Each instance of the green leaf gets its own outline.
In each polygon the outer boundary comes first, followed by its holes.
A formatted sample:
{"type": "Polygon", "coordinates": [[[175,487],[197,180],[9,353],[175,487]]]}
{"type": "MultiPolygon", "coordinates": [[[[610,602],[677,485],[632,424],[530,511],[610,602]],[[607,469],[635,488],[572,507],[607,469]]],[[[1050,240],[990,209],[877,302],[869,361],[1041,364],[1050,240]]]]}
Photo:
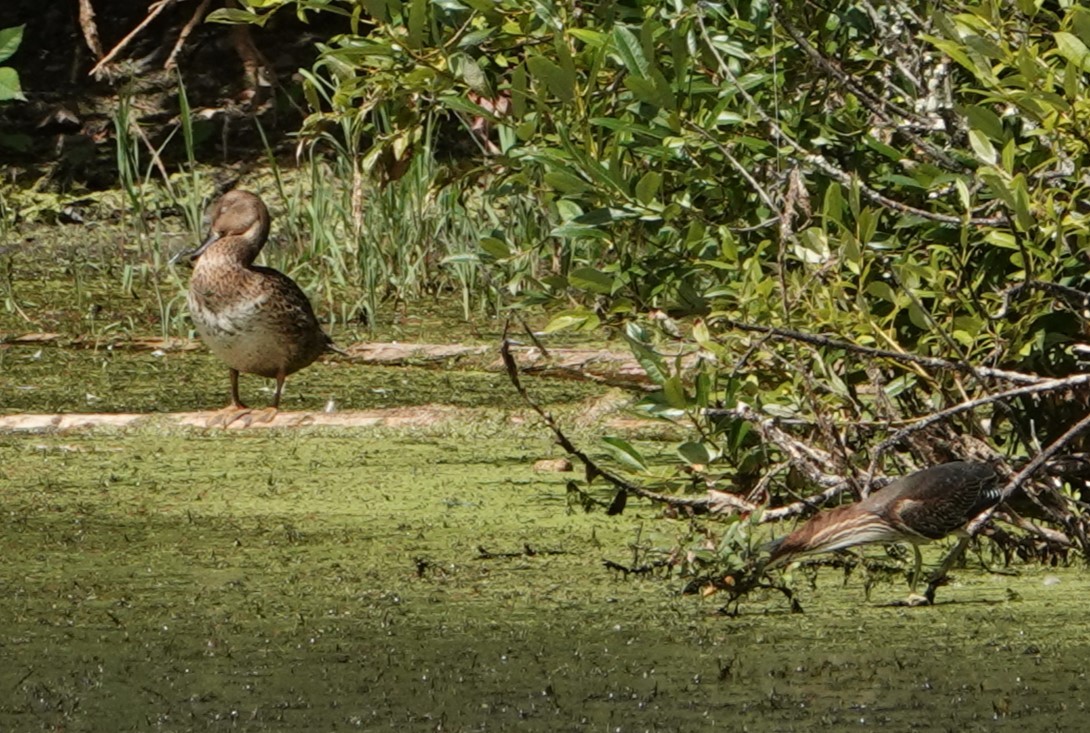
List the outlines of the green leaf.
{"type": "Polygon", "coordinates": [[[464,97],[451,94],[440,95],[439,100],[441,104],[449,109],[466,113],[473,116],[481,117],[490,120],[495,120],[493,113],[464,97]]]}
{"type": "Polygon", "coordinates": [[[450,264],[477,264],[480,262],[480,258],[476,254],[470,253],[460,253],[458,254],[449,255],[441,259],[441,264],[447,265],[450,264]]]}
{"type": "Polygon", "coordinates": [[[989,139],[980,131],[972,128],[969,132],[969,139],[971,147],[979,160],[990,165],[995,165],[998,159],[996,151],[989,139]]]}
{"type": "Polygon", "coordinates": [[[874,150],[885,157],[895,162],[903,160],[905,156],[898,150],[880,141],[871,135],[867,135],[862,138],[862,142],[868,147],[874,150]]]}
{"type": "Polygon", "coordinates": [[[1013,210],[1015,207],[1015,200],[1008,181],[994,172],[994,169],[985,169],[978,172],[978,178],[986,184],[995,196],[1001,199],[1007,207],[1013,210]]]}
{"type": "Polygon", "coordinates": [[[560,313],[553,317],[544,330],[546,334],[564,330],[579,330],[590,331],[597,327],[600,322],[598,316],[588,309],[577,309],[560,313]]]}
{"type": "Polygon", "coordinates": [[[1090,50],[1076,35],[1066,32],[1055,32],[1054,37],[1058,51],[1064,58],[1084,71],[1090,71],[1090,50]]]}
{"type": "Polygon", "coordinates": [[[658,107],[665,106],[659,92],[659,88],[653,79],[631,75],[624,78],[624,86],[631,91],[642,102],[658,107]]]}
{"type": "Polygon", "coordinates": [[[575,98],[575,80],[558,65],[552,61],[542,56],[530,56],[527,60],[527,64],[532,75],[537,79],[543,81],[548,91],[566,103],[570,103],[575,98]]]}
{"type": "Polygon", "coordinates": [[[675,374],[669,377],[663,384],[663,393],[667,403],[671,407],[683,410],[691,406],[682,383],[679,375],[675,374]]]}
{"type": "Polygon", "coordinates": [[[587,226],[602,226],[618,221],[635,218],[638,214],[626,210],[610,208],[598,208],[590,211],[578,217],[575,221],[580,224],[587,226]]]}
{"type": "Polygon", "coordinates": [[[678,455],[687,463],[692,466],[705,466],[712,462],[712,457],[706,446],[701,443],[691,442],[686,442],[679,445],[676,450],[678,455]]]}
{"type": "Polygon", "coordinates": [[[969,106],[963,110],[971,129],[978,130],[994,141],[1001,141],[1005,138],[1002,120],[990,109],[983,106],[969,106]]]}
{"type": "Polygon", "coordinates": [[[527,79],[526,66],[523,64],[519,64],[514,69],[511,76],[511,92],[512,114],[516,120],[520,120],[524,118],[526,114],[527,88],[527,79]]]}
{"type": "Polygon", "coordinates": [[[567,31],[569,35],[595,48],[600,48],[604,46],[608,39],[606,35],[600,32],[582,28],[574,28],[567,31]]]}
{"type": "Polygon", "coordinates": [[[24,101],[26,99],[21,90],[20,81],[17,73],[12,67],[0,67],[0,101],[6,101],[14,99],[24,101]]]}
{"type": "Polygon", "coordinates": [[[949,41],[924,34],[922,38],[932,43],[936,48],[975,75],[981,76],[981,70],[973,60],[965,53],[963,45],[959,42],[949,41]]]}
{"type": "Polygon", "coordinates": [[[644,54],[640,41],[631,30],[622,25],[616,25],[613,30],[612,37],[614,46],[629,73],[643,79],[647,78],[650,74],[650,65],[644,54]]]}
{"type": "Polygon", "coordinates": [[[694,340],[703,348],[711,350],[715,346],[712,342],[709,330],[704,320],[699,319],[694,322],[692,330],[694,340]]]}
{"type": "Polygon", "coordinates": [[[1025,232],[1033,232],[1037,227],[1037,221],[1031,212],[1030,203],[1030,197],[1025,178],[1022,174],[1018,174],[1011,182],[1011,189],[1013,194],[1015,219],[1020,229],[1025,232]]]}
{"type": "Polygon", "coordinates": [[[581,267],[573,270],[568,274],[568,279],[571,286],[590,292],[607,295],[613,293],[614,280],[613,276],[591,267],[581,267]]]}
{"type": "Polygon", "coordinates": [[[647,466],[646,462],[638,450],[628,442],[620,438],[610,436],[601,438],[607,452],[617,460],[630,468],[639,471],[647,471],[647,466]]]}
{"type": "Polygon", "coordinates": [[[697,375],[695,382],[695,407],[703,409],[708,407],[711,403],[712,383],[711,377],[706,369],[702,369],[697,375]]]}
{"type": "Polygon", "coordinates": [[[241,9],[221,8],[214,11],[207,16],[206,22],[229,24],[254,24],[262,28],[272,15],[272,13],[267,13],[263,15],[241,9]]]}
{"type": "Polygon", "coordinates": [[[871,295],[895,305],[898,303],[898,297],[890,285],[883,281],[875,280],[867,284],[866,288],[866,292],[871,295]]]}
{"type": "Polygon", "coordinates": [[[0,62],[4,61],[11,57],[17,50],[21,42],[26,24],[22,25],[0,29],[0,62]]]}
{"type": "Polygon", "coordinates": [[[497,259],[501,260],[510,257],[511,253],[506,243],[499,239],[494,237],[485,237],[480,240],[479,245],[486,253],[497,259]]]}
{"type": "Polygon", "coordinates": [[[473,59],[464,55],[461,59],[461,74],[467,85],[474,91],[486,97],[494,96],[487,77],[477,62],[473,59]]]}
{"type": "Polygon", "coordinates": [[[635,357],[653,383],[663,385],[667,378],[667,371],[665,363],[661,357],[647,342],[644,330],[640,325],[634,322],[629,322],[626,326],[625,336],[635,357]]]}
{"type": "Polygon", "coordinates": [[[424,29],[427,15],[428,5],[428,0],[413,0],[409,11],[408,26],[408,34],[407,43],[410,48],[420,48],[424,39],[424,29]]]}
{"type": "Polygon", "coordinates": [[[385,23],[388,19],[387,12],[387,4],[385,0],[360,0],[363,7],[370,16],[381,23],[385,23]]]}
{"type": "Polygon", "coordinates": [[[548,171],[544,176],[545,183],[563,194],[578,194],[593,190],[591,185],[578,176],[566,170],[557,169],[548,171]]]}
{"type": "Polygon", "coordinates": [[[610,237],[608,233],[596,227],[574,222],[572,221],[553,228],[550,232],[550,236],[562,238],[591,238],[601,240],[606,240],[610,237]]]}
{"type": "Polygon", "coordinates": [[[834,182],[827,187],[823,201],[822,214],[826,221],[826,223],[833,222],[837,224],[841,224],[843,220],[843,200],[841,187],[838,183],[834,182]]]}
{"type": "Polygon", "coordinates": [[[635,189],[636,198],[641,203],[645,205],[649,204],[655,200],[661,187],[662,181],[662,175],[654,171],[649,171],[643,175],[637,183],[635,189]]]}

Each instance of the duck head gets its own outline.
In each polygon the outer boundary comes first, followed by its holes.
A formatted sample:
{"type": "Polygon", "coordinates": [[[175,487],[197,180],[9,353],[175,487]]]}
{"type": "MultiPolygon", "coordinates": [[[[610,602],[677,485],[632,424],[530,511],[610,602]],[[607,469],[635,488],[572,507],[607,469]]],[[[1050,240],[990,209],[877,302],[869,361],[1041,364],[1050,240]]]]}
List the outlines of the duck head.
{"type": "Polygon", "coordinates": [[[234,262],[246,267],[251,265],[264,245],[269,232],[270,216],[266,206],[258,196],[244,190],[232,190],[221,197],[212,208],[210,233],[198,248],[179,253],[170,260],[172,264],[183,260],[196,261],[206,255],[234,262]]]}

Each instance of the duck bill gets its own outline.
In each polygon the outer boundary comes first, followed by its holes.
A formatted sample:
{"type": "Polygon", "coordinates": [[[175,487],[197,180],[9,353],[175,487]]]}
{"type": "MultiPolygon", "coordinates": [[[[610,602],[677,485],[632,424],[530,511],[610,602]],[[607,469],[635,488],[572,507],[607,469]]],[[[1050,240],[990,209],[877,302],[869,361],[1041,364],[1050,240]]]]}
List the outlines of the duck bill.
{"type": "Polygon", "coordinates": [[[169,264],[173,265],[183,261],[193,261],[200,257],[208,247],[220,238],[220,235],[213,230],[198,248],[192,249],[180,252],[171,258],[169,264]]]}

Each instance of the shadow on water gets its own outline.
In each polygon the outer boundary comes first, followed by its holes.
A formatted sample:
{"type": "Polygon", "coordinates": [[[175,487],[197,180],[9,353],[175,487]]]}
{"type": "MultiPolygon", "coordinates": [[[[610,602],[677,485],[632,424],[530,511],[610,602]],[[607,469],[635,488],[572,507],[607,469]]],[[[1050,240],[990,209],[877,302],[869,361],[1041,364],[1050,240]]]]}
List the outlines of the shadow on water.
{"type": "Polygon", "coordinates": [[[0,730],[510,730],[514,731],[905,730],[1080,729],[1086,718],[1083,690],[1090,653],[1082,610],[1089,583],[1073,570],[1026,569],[1016,577],[961,571],[933,609],[877,606],[903,594],[903,586],[879,585],[868,604],[860,581],[825,569],[801,595],[807,614],[788,614],[780,597],[748,598],[735,618],[718,615],[716,600],[678,596],[678,579],[622,579],[600,566],[636,539],[666,546],[685,531],[682,522],[661,519],[654,509],[636,505],[617,518],[566,507],[564,476],[534,474],[531,463],[556,451],[539,435],[499,423],[467,440],[469,426],[417,431],[307,429],[253,433],[149,430],[1,438],[4,524],[0,552],[0,730]],[[510,556],[482,560],[483,547],[510,556]]]}

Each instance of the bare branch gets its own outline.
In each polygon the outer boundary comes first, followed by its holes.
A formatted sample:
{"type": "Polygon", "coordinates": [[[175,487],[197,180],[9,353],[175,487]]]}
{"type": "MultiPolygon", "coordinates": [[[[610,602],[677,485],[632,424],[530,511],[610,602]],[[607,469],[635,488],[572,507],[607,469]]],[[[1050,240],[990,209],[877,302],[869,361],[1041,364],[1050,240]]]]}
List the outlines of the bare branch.
{"type": "Polygon", "coordinates": [[[189,36],[204,17],[211,0],[202,0],[200,4],[189,20],[181,30],[173,48],[164,65],[164,69],[168,70],[173,69],[176,65],[176,60],[189,36]]]}
{"type": "Polygon", "coordinates": [[[165,9],[178,0],[159,0],[149,7],[149,12],[145,19],[116,44],[112,50],[101,58],[87,75],[93,76],[123,51],[125,47],[165,9]]]}
{"type": "Polygon", "coordinates": [[[973,225],[978,226],[1000,226],[1008,222],[1006,215],[984,218],[941,214],[911,206],[889,198],[864,184],[858,177],[834,166],[821,156],[806,149],[787,134],[773,117],[766,112],[749,93],[730,69],[710,38],[702,16],[697,14],[697,21],[706,46],[718,62],[720,70],[735,86],[738,93],[770,129],[777,139],[792,148],[799,156],[845,186],[858,186],[861,195],[873,202],[900,212],[915,215],[928,220],[953,226],[973,225]]]}
{"type": "Polygon", "coordinates": [[[1040,384],[1041,378],[1028,374],[985,367],[975,367],[967,363],[895,351],[862,346],[850,342],[788,329],[750,324],[723,317],[718,320],[732,328],[750,332],[761,333],[820,346],[843,349],[850,352],[872,357],[879,357],[935,369],[943,369],[975,376],[981,379],[990,378],[1025,384],[1040,384]]]}
{"type": "Polygon", "coordinates": [[[95,15],[91,0],[80,0],[79,5],[79,19],[81,30],[88,47],[95,56],[96,59],[100,59],[103,55],[103,51],[98,33],[97,26],[95,22],[95,15]]]}

